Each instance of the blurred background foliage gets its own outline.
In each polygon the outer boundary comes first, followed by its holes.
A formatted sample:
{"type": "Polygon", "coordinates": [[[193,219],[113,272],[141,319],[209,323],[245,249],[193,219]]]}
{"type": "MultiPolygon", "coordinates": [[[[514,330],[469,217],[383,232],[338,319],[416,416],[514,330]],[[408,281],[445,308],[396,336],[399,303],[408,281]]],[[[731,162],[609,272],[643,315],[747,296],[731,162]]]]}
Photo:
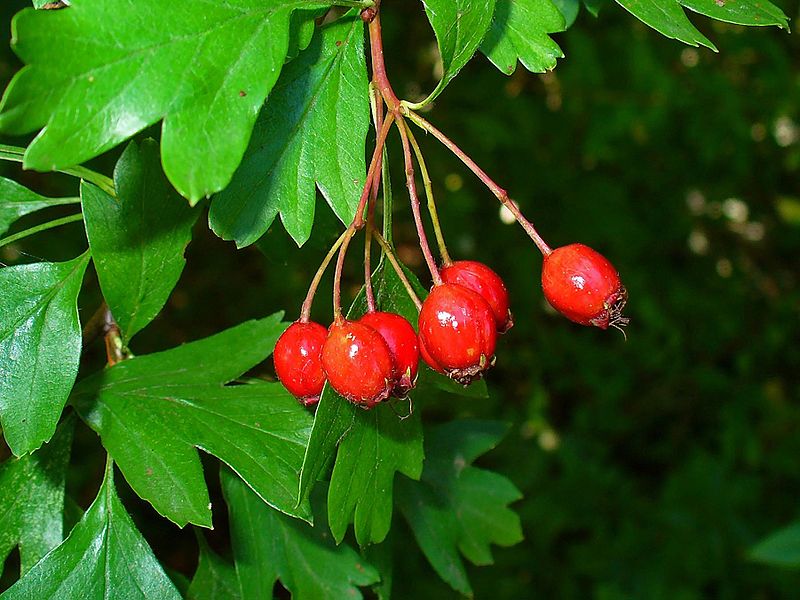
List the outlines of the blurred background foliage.
{"type": "MultiPolygon", "coordinates": [[[[751,562],[747,552],[757,540],[800,515],[800,39],[781,31],[732,26],[691,17],[720,49],[719,55],[662,38],[613,4],[603,4],[597,19],[582,9],[573,28],[555,37],[567,56],[553,73],[537,76],[521,69],[507,78],[477,56],[439,99],[428,116],[512,193],[552,246],[581,240],[609,257],[619,269],[630,292],[628,337],[574,325],[548,311],[539,288],[540,258],[522,230],[505,222],[494,199],[451,155],[421,135],[452,255],[485,261],[504,277],[512,294],[516,327],[500,341],[497,366],[488,377],[491,400],[425,396],[416,400],[427,424],[470,416],[501,419],[513,424],[505,443],[479,462],[510,477],[526,496],[518,503],[526,538],[522,545],[496,551],[494,567],[469,569],[477,598],[594,598],[599,599],[800,598],[800,573],[751,562]]],[[[189,264],[166,310],[137,340],[136,354],[162,349],[283,308],[294,319],[316,265],[341,227],[320,202],[313,238],[301,251],[276,224],[257,245],[240,251],[212,236],[202,219],[187,253],[189,264]]],[[[415,100],[435,85],[436,49],[419,3],[385,0],[384,25],[388,68],[398,93],[415,100]]],[[[395,598],[439,598],[456,596],[432,572],[399,518],[392,534],[395,598]]],[[[196,544],[190,531],[179,532],[123,487],[122,496],[157,555],[170,568],[190,576],[196,563],[196,544]]],[[[85,248],[80,224],[73,224],[0,249],[4,264],[72,258],[85,248]]],[[[67,489],[84,509],[95,494],[103,465],[102,449],[91,431],[78,432],[67,489]]],[[[396,169],[395,237],[402,258],[422,276],[424,271],[405,198],[396,139],[390,147],[396,169]]],[[[29,173],[4,163],[1,172],[44,194],[75,194],[76,181],[58,175],[29,173]]],[[[20,66],[8,48],[10,16],[28,3],[16,0],[3,3],[0,75],[3,87],[20,66]]],[[[100,302],[91,270],[79,303],[85,320],[100,302]]],[[[227,535],[224,510],[216,510],[212,544],[225,553],[227,535]]],[[[326,322],[330,316],[329,281],[318,297],[315,316],[326,322]]],[[[359,286],[359,252],[354,252],[348,280],[351,298],[359,286]]],[[[55,209],[19,222],[12,232],[61,213],[55,209]]],[[[86,357],[86,372],[103,363],[99,346],[86,357]]],[[[118,152],[92,164],[109,174],[118,152]]],[[[797,2],[777,2],[793,20],[799,16],[797,2]]]]}

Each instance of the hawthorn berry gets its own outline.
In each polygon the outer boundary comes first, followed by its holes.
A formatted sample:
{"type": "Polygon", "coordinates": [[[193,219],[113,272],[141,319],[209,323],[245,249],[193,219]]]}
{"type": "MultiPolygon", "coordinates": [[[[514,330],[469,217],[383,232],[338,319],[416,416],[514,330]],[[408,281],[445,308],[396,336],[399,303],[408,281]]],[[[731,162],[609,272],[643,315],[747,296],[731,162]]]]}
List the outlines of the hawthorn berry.
{"type": "Polygon", "coordinates": [[[331,386],[341,395],[353,403],[366,408],[371,408],[388,397],[393,390],[393,363],[391,353],[383,337],[375,329],[360,323],[341,319],[332,324],[322,350],[322,365],[331,386]]]}
{"type": "Polygon", "coordinates": [[[512,315],[509,306],[509,295],[506,287],[500,276],[485,264],[475,261],[464,260],[455,262],[444,267],[440,272],[442,280],[446,283],[457,284],[472,290],[482,296],[489,305],[493,312],[498,333],[506,333],[513,325],[512,315]]]}
{"type": "Polygon", "coordinates": [[[288,327],[277,341],[273,355],[276,373],[283,386],[307,407],[318,403],[326,379],[321,360],[321,351],[327,337],[327,329],[318,323],[297,321],[288,327]]]}
{"type": "Polygon", "coordinates": [[[494,315],[491,308],[481,295],[465,287],[449,283],[444,283],[435,287],[423,303],[419,318],[419,343],[421,356],[432,368],[465,385],[482,376],[483,372],[493,365],[496,339],[496,327],[494,315]]]}
{"type": "Polygon", "coordinates": [[[605,330],[610,326],[618,328],[624,327],[630,321],[621,314],[627,300],[627,292],[620,280],[618,272],[606,258],[594,250],[582,244],[574,243],[554,250],[544,258],[542,276],[542,285],[545,297],[552,306],[570,320],[583,325],[593,325],[605,330]]]}
{"type": "Polygon", "coordinates": [[[403,398],[416,385],[419,357],[419,350],[417,334],[410,323],[399,314],[377,311],[364,315],[358,322],[376,330],[383,338],[390,352],[393,363],[392,379],[394,384],[392,395],[403,398]]]}

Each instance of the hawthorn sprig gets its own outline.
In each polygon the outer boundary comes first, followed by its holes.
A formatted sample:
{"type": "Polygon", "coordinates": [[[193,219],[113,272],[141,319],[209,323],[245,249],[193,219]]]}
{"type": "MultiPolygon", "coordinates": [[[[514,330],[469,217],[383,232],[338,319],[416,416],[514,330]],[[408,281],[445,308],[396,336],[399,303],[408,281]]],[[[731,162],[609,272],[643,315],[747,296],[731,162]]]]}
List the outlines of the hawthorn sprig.
{"type": "Polygon", "coordinates": [[[415,385],[420,355],[431,368],[465,385],[479,379],[495,362],[496,337],[513,327],[508,290],[500,277],[486,265],[475,261],[453,261],[447,250],[435,202],[432,183],[423,154],[408,121],[434,137],[466,165],[514,217],[543,256],[542,282],[544,294],[551,305],[569,319],[580,324],[622,329],[629,321],[622,314],[628,295],[614,266],[600,254],[579,243],[552,249],[504,189],[496,183],[465,151],[415,110],[419,106],[398,98],[391,84],[385,67],[380,15],[380,0],[375,0],[359,14],[368,25],[372,74],[370,89],[371,112],[377,136],[359,203],[351,223],[331,248],[311,282],[299,320],[289,327],[276,345],[275,360],[277,374],[291,392],[307,405],[317,402],[326,381],[342,396],[366,410],[393,396],[404,398],[415,385]],[[421,303],[387,241],[375,228],[375,213],[379,192],[383,184],[385,144],[392,126],[397,128],[401,140],[407,192],[420,246],[433,283],[429,296],[421,303]],[[371,243],[375,237],[419,311],[418,334],[405,318],[393,313],[379,311],[372,286],[371,243]],[[365,227],[364,277],[367,313],[356,322],[344,318],[341,305],[341,281],[344,262],[352,238],[365,227]],[[334,275],[333,322],[329,329],[310,321],[310,310],[319,282],[335,254],[337,258],[334,275]],[[442,264],[441,270],[427,240],[416,181],[415,159],[420,172],[442,264]]]}

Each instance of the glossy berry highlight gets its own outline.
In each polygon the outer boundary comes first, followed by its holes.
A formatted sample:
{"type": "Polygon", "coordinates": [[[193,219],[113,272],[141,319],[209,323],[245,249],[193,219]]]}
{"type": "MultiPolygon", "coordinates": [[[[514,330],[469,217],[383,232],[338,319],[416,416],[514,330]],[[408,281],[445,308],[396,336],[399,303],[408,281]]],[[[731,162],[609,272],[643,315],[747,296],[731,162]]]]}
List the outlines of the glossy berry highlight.
{"type": "Polygon", "coordinates": [[[485,264],[475,261],[457,261],[444,267],[440,272],[442,280],[446,283],[461,285],[479,294],[488,304],[492,310],[495,320],[498,333],[506,333],[513,325],[513,319],[511,314],[508,290],[500,276],[485,264]]]}
{"type": "Polygon", "coordinates": [[[419,350],[417,334],[410,323],[399,314],[377,311],[363,316],[358,322],[376,330],[383,338],[391,354],[393,365],[392,379],[394,384],[392,394],[397,397],[405,397],[410,390],[415,386],[417,377],[419,358],[419,350]]]}
{"type": "Polygon", "coordinates": [[[318,402],[326,379],[321,360],[321,352],[328,335],[327,329],[318,323],[297,321],[288,327],[277,341],[273,355],[276,373],[283,386],[307,407],[318,402]]]}
{"type": "Polygon", "coordinates": [[[419,334],[420,354],[432,368],[465,385],[481,377],[485,371],[493,365],[496,340],[496,326],[494,314],[486,301],[477,293],[460,285],[445,283],[435,287],[423,303],[419,318],[419,334]]]}
{"type": "Polygon", "coordinates": [[[542,286],[545,297],[554,308],[570,320],[583,325],[596,326],[605,330],[610,326],[622,329],[630,320],[621,315],[627,300],[627,292],[620,280],[618,272],[606,258],[594,250],[582,244],[576,243],[555,249],[544,260],[542,275],[542,286]]]}
{"type": "Polygon", "coordinates": [[[322,364],[330,385],[341,395],[353,403],[365,408],[371,408],[388,397],[393,390],[393,363],[390,351],[382,336],[374,329],[361,323],[344,320],[332,323],[322,350],[322,364]]]}

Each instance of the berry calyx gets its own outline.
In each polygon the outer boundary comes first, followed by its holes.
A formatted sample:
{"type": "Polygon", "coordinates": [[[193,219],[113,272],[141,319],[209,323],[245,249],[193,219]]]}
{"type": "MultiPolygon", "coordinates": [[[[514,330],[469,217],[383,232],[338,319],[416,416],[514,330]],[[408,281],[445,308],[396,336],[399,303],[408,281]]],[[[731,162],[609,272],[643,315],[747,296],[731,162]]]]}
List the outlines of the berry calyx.
{"type": "Polygon", "coordinates": [[[442,280],[446,283],[458,284],[471,290],[481,295],[491,308],[494,316],[498,333],[506,333],[513,325],[513,320],[509,305],[509,296],[506,286],[498,274],[484,264],[476,261],[463,260],[455,262],[444,267],[441,271],[442,280]]]}
{"type": "Polygon", "coordinates": [[[419,318],[419,343],[421,356],[432,368],[465,385],[481,377],[486,370],[494,364],[494,354],[496,339],[496,327],[494,315],[488,303],[477,293],[460,285],[445,283],[434,287],[423,303],[419,318]]]}
{"type": "Polygon", "coordinates": [[[391,393],[393,386],[393,363],[390,351],[381,334],[369,326],[356,322],[341,319],[333,323],[329,329],[327,338],[322,348],[322,364],[329,383],[335,391],[353,403],[366,408],[371,408],[388,397],[391,393]]]}
{"type": "Polygon", "coordinates": [[[545,297],[553,307],[569,319],[582,325],[595,326],[605,330],[610,326],[620,329],[630,321],[621,315],[627,300],[627,292],[620,280],[618,272],[606,258],[594,250],[582,244],[574,243],[554,250],[544,258],[542,277],[542,285],[545,297]]]}
{"type": "Polygon", "coordinates": [[[321,361],[321,352],[328,334],[327,329],[318,323],[297,321],[288,327],[277,341],[273,355],[276,374],[285,388],[307,407],[318,403],[326,378],[321,361]]]}
{"type": "Polygon", "coordinates": [[[383,338],[390,352],[393,364],[392,380],[394,384],[392,394],[397,397],[405,397],[410,390],[415,386],[417,377],[419,357],[419,350],[417,334],[410,323],[399,314],[378,311],[365,314],[358,322],[366,325],[377,331],[383,338]]]}

